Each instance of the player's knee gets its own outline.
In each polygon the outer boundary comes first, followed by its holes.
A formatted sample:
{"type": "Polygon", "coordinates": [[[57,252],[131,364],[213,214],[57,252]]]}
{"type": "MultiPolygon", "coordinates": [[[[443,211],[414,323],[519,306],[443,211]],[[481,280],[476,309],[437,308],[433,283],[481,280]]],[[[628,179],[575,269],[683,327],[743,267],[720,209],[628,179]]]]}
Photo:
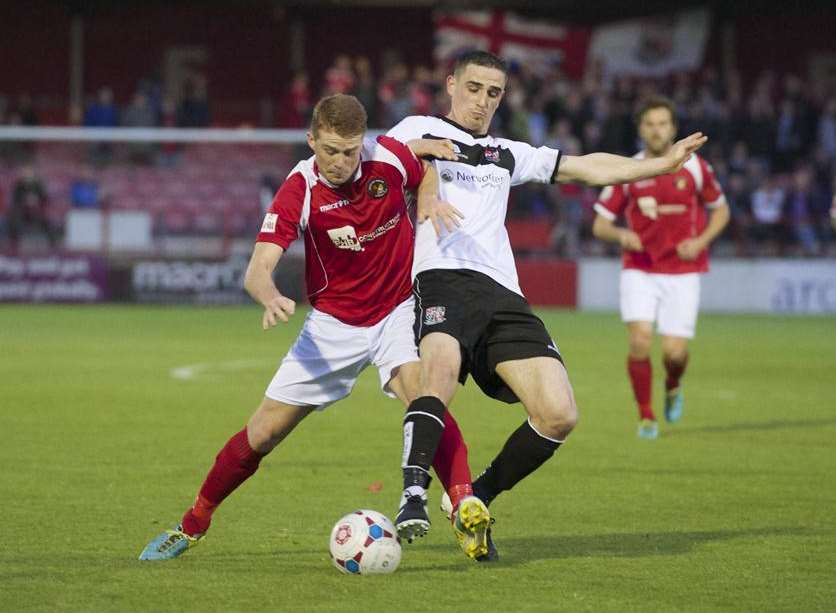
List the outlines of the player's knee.
{"type": "Polygon", "coordinates": [[[277,432],[276,423],[261,411],[257,411],[251,418],[247,425],[247,431],[249,443],[252,448],[260,453],[267,453],[273,449],[278,442],[274,442],[277,432]]]}
{"type": "Polygon", "coordinates": [[[431,395],[440,398],[446,403],[455,389],[460,369],[460,357],[440,354],[427,361],[422,370],[420,383],[421,395],[431,395]]]}
{"type": "Polygon", "coordinates": [[[268,453],[286,437],[304,415],[288,416],[284,410],[262,404],[250,419],[247,425],[247,432],[250,445],[254,450],[264,454],[268,453]]]}
{"type": "Polygon", "coordinates": [[[687,358],[687,347],[679,345],[671,345],[663,348],[663,356],[665,360],[677,364],[682,364],[687,358]]]}
{"type": "Polygon", "coordinates": [[[554,396],[538,413],[540,418],[539,422],[545,436],[562,440],[574,429],[578,421],[578,409],[573,397],[570,393],[564,392],[554,396]]]}
{"type": "Polygon", "coordinates": [[[630,355],[635,358],[643,359],[649,356],[652,343],[652,333],[643,330],[630,332],[629,345],[630,355]]]}

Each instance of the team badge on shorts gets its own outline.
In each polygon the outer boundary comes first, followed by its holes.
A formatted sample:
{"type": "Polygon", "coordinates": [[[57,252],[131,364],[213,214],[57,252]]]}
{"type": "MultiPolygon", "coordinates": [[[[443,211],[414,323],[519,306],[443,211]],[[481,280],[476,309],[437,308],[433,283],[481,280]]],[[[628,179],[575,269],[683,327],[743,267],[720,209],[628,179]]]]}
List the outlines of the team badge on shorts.
{"type": "Polygon", "coordinates": [[[435,306],[433,307],[427,307],[424,311],[424,324],[429,326],[441,323],[445,321],[446,307],[442,306],[435,306]]]}
{"type": "Polygon", "coordinates": [[[388,185],[384,180],[379,178],[374,178],[368,185],[367,191],[370,197],[374,199],[378,199],[384,197],[388,192],[388,185]]]}

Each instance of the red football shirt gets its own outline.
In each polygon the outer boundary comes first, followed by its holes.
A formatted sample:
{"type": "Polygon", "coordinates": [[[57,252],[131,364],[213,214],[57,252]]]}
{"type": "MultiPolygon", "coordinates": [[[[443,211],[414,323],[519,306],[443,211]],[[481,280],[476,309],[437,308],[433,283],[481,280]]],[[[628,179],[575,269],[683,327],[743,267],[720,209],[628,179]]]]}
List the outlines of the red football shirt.
{"type": "Polygon", "coordinates": [[[414,229],[408,213],[405,190],[416,190],[423,176],[423,165],[404,144],[382,135],[376,141],[364,141],[360,164],[352,181],[340,186],[331,185],[319,175],[313,157],[297,164],[278,191],[265,218],[257,241],[274,243],[285,249],[300,235],[304,235],[307,295],[312,306],[350,325],[371,326],[379,322],[410,295],[414,240],[414,229]]]}
{"type": "Polygon", "coordinates": [[[686,239],[697,237],[705,229],[707,218],[706,210],[721,205],[724,201],[723,193],[710,165],[695,153],[678,172],[632,183],[605,187],[594,207],[597,213],[614,222],[620,215],[626,219],[628,227],[639,235],[644,249],[640,252],[623,250],[623,267],[655,273],[678,274],[696,272],[706,272],[708,268],[708,250],[703,250],[694,262],[682,260],[677,253],[677,245],[686,239]]]}

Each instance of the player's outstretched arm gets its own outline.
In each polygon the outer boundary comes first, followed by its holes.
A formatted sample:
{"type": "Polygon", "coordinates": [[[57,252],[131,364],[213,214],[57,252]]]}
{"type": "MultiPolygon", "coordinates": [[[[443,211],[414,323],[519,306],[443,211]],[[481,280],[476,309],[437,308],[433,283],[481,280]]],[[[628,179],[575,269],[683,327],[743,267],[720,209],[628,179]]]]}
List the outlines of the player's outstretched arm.
{"type": "Polygon", "coordinates": [[[268,242],[256,242],[255,247],[246,272],[244,286],[247,291],[254,300],[262,305],[265,309],[262,320],[262,325],[265,330],[277,325],[278,321],[287,322],[289,318],[295,311],[295,302],[281,294],[274,284],[273,277],[273,272],[284,251],[281,246],[268,242]]]}
{"type": "Polygon", "coordinates": [[[437,235],[440,236],[442,232],[442,226],[450,233],[460,226],[460,220],[465,217],[461,212],[450,204],[442,200],[438,196],[439,183],[437,172],[432,164],[424,162],[424,176],[417,190],[417,204],[416,215],[419,223],[425,223],[428,219],[432,223],[437,235]]]}
{"type": "Polygon", "coordinates": [[[558,182],[578,182],[595,186],[604,186],[631,182],[673,172],[679,170],[691,155],[707,141],[707,137],[697,132],[673,144],[667,154],[656,158],[638,159],[604,153],[593,153],[581,156],[563,156],[559,165],[557,178],[558,182]]]}

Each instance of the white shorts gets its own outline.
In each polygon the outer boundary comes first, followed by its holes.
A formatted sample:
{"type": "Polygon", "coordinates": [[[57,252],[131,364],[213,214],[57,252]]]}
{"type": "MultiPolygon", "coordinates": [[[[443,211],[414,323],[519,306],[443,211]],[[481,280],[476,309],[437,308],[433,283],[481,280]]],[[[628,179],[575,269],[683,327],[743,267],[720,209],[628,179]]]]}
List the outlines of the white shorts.
{"type": "Polygon", "coordinates": [[[320,410],[350,394],[360,373],[371,363],[378,368],[381,388],[389,397],[396,397],[388,387],[393,371],[399,366],[419,359],[414,340],[413,324],[414,318],[414,299],[410,297],[374,326],[368,327],[354,326],[344,323],[332,316],[315,309],[310,312],[297,339],[280,365],[265,393],[266,397],[292,405],[315,406],[320,410]]]}
{"type": "Polygon", "coordinates": [[[644,321],[657,323],[657,330],[660,335],[690,338],[694,337],[698,311],[700,290],[700,273],[670,274],[650,273],[633,269],[627,269],[621,271],[620,284],[620,303],[621,317],[624,322],[644,321]]]}

